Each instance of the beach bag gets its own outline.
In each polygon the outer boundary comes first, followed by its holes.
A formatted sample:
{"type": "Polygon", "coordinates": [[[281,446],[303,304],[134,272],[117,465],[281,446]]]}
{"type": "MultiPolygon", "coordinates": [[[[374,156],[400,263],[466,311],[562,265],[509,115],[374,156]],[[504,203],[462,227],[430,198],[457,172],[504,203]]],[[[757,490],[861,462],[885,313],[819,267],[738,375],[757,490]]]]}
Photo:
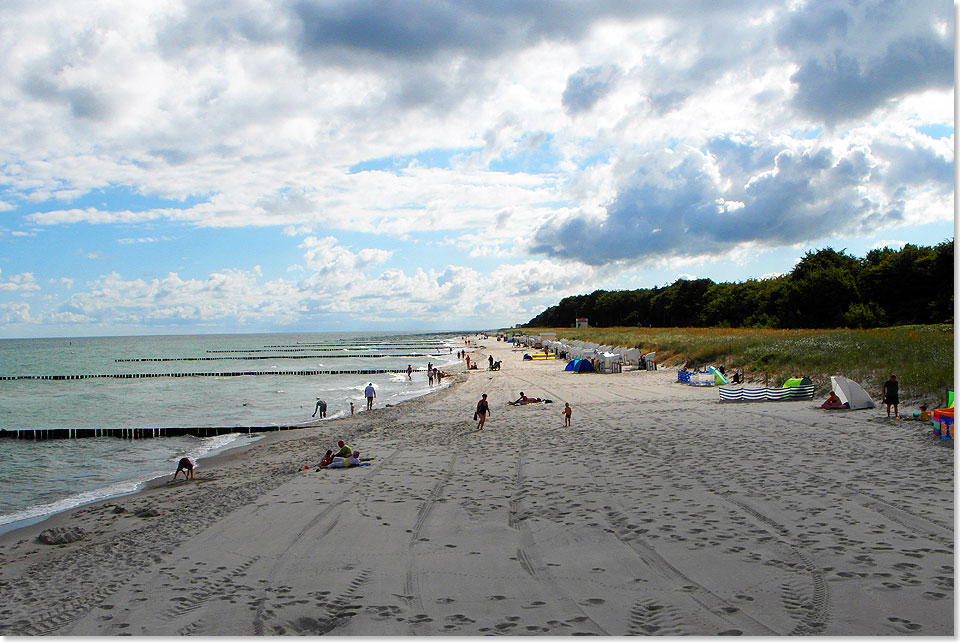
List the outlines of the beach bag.
{"type": "Polygon", "coordinates": [[[478,420],[478,414],[476,411],[473,416],[473,420],[475,421],[478,420]]]}

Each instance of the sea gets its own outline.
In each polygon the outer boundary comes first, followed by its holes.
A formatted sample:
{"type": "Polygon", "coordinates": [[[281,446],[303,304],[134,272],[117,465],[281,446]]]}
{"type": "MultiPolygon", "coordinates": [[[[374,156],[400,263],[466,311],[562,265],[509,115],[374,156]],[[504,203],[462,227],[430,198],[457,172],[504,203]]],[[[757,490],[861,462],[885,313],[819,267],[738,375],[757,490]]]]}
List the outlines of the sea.
{"type": "MultiPolygon", "coordinates": [[[[376,408],[436,391],[439,385],[430,386],[425,370],[429,363],[441,369],[458,361],[457,353],[463,346],[463,333],[407,334],[379,333],[302,333],[21,339],[0,339],[0,429],[222,427],[311,425],[318,398],[327,402],[327,421],[349,415],[351,401],[357,413],[365,410],[364,387],[372,382],[377,392],[376,408]],[[404,372],[358,373],[373,370],[404,372]]],[[[187,436],[129,440],[110,436],[75,439],[39,440],[0,438],[0,533],[26,525],[76,506],[136,492],[148,481],[172,474],[180,457],[189,457],[201,471],[203,458],[263,438],[255,434],[232,433],[203,438],[187,436]]]]}

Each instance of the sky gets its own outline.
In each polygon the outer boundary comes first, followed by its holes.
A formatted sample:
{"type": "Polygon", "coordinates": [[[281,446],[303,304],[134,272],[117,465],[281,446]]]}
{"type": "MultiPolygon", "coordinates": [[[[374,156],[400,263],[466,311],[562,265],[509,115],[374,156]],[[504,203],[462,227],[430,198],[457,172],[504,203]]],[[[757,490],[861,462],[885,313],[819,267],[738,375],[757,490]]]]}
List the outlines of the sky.
{"type": "Polygon", "coordinates": [[[660,287],[686,277],[734,283],[788,273],[806,252],[829,247],[862,257],[872,248],[938,244],[954,236],[954,4],[944,0],[670,0],[462,0],[458,2],[374,0],[4,0],[0,10],[0,338],[199,333],[494,329],[526,322],[564,297],[593,291],[660,287]]]}

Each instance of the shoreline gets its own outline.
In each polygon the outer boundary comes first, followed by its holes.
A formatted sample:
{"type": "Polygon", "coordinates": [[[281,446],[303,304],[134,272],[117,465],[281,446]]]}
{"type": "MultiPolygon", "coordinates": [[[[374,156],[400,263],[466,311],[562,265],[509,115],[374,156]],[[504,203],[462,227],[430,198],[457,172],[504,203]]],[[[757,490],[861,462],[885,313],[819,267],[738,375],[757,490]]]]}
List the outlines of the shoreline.
{"type": "Polygon", "coordinates": [[[492,338],[475,347],[477,358],[502,358],[501,371],[460,371],[444,389],[399,404],[330,421],[308,431],[286,431],[210,458],[193,481],[162,482],[131,496],[71,510],[45,525],[83,528],[87,539],[51,547],[36,542],[37,525],[0,541],[0,635],[482,635],[487,634],[598,635],[950,635],[953,631],[953,452],[916,422],[888,422],[877,409],[830,414],[815,408],[820,400],[721,405],[716,390],[679,385],[672,370],[604,375],[562,372],[562,361],[524,362],[520,354],[492,338]],[[319,457],[339,437],[374,459],[367,468],[315,470],[319,457]],[[470,417],[481,393],[488,393],[492,411],[483,432],[470,417]],[[508,406],[520,390],[555,403],[508,406]],[[564,427],[560,412],[565,401],[574,408],[572,426],[564,427]],[[917,479],[938,481],[918,489],[917,479]]]}
{"type": "MultiPolygon", "coordinates": [[[[29,538],[34,538],[46,528],[56,528],[62,522],[69,521],[69,513],[89,507],[112,506],[114,501],[126,497],[133,497],[150,490],[166,486],[169,482],[170,474],[165,472],[151,479],[141,482],[134,490],[86,502],[54,512],[0,525],[0,546],[23,538],[16,534],[21,531],[29,538]],[[60,516],[65,516],[62,520],[54,519],[60,516]]],[[[279,431],[272,431],[257,433],[248,433],[259,437],[249,442],[227,446],[197,459],[195,465],[203,462],[203,468],[211,468],[233,460],[239,452],[259,445],[264,445],[305,437],[302,431],[319,428],[330,423],[350,420],[367,411],[365,409],[352,416],[337,416],[326,419],[315,418],[295,428],[279,431]]],[[[456,374],[463,369],[463,363],[448,365],[450,383],[435,388],[400,401],[399,403],[386,405],[382,408],[403,406],[425,396],[439,393],[455,383],[456,374]]],[[[238,431],[236,435],[248,435],[238,431]]]]}

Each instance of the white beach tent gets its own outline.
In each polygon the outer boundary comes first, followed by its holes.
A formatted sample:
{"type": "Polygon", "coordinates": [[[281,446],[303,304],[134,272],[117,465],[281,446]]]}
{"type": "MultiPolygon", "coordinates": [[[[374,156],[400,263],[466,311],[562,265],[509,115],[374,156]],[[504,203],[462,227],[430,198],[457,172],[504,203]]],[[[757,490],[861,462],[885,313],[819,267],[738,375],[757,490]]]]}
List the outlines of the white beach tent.
{"type": "Polygon", "coordinates": [[[831,376],[831,383],[832,389],[837,395],[843,403],[848,403],[850,409],[858,409],[875,408],[875,403],[859,384],[851,380],[841,376],[831,376]]]}

